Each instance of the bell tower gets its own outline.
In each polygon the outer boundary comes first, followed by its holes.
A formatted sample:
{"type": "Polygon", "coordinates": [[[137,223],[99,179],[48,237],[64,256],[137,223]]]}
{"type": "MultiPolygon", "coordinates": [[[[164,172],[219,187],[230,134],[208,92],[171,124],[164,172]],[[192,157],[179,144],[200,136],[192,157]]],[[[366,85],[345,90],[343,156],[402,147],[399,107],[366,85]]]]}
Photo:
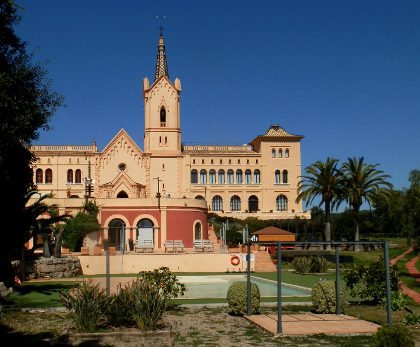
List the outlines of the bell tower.
{"type": "Polygon", "coordinates": [[[181,156],[181,141],[180,118],[180,103],[181,83],[177,77],[173,84],[169,79],[165,47],[161,29],[159,40],[155,76],[155,80],[150,87],[148,78],[144,78],[143,83],[143,91],[145,118],[144,151],[152,156],[163,157],[176,157],[181,156]]]}

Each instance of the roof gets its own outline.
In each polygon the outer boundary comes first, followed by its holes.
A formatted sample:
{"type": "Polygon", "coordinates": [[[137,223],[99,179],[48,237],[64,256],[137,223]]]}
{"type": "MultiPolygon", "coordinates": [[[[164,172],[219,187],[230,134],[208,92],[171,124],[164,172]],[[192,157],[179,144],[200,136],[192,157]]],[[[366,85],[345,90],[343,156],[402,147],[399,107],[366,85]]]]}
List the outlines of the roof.
{"type": "Polygon", "coordinates": [[[278,125],[272,125],[266,132],[263,136],[274,137],[281,137],[296,136],[294,135],[289,133],[282,128],[278,125]]]}
{"type": "Polygon", "coordinates": [[[292,233],[287,231],[273,226],[270,226],[252,233],[252,235],[295,235],[292,233]]]}
{"type": "Polygon", "coordinates": [[[273,141],[276,139],[287,139],[287,141],[299,141],[304,137],[300,135],[295,135],[288,132],[278,125],[271,125],[269,129],[263,134],[265,135],[260,135],[250,142],[251,145],[255,145],[255,144],[260,142],[263,140],[269,141],[273,141]]]}

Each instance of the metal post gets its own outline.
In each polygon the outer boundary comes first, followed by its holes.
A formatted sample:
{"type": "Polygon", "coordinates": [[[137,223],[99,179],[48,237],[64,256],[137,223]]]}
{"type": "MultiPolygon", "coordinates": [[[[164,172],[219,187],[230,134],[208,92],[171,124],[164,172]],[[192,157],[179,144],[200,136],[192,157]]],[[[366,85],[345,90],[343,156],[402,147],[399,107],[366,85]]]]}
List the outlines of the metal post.
{"type": "Polygon", "coordinates": [[[339,315],[341,314],[341,307],[340,288],[340,278],[339,259],[339,246],[336,246],[335,248],[335,252],[336,272],[336,314],[339,315]]]}
{"type": "Polygon", "coordinates": [[[281,285],[282,281],[281,274],[281,243],[277,241],[277,289],[278,287],[277,294],[278,313],[277,328],[277,333],[280,334],[282,333],[282,312],[281,285]]]}
{"type": "Polygon", "coordinates": [[[387,309],[387,317],[388,325],[392,325],[391,301],[390,277],[389,266],[388,242],[388,241],[384,241],[384,259],[385,265],[386,285],[386,289],[387,309]]]}
{"type": "Polygon", "coordinates": [[[107,295],[110,295],[110,264],[109,253],[109,249],[107,249],[105,250],[106,260],[106,291],[107,295]]]}
{"type": "Polygon", "coordinates": [[[250,247],[251,246],[249,241],[248,239],[247,246],[247,316],[250,316],[251,314],[251,290],[250,271],[250,265],[251,261],[250,254],[251,256],[250,247]]]}

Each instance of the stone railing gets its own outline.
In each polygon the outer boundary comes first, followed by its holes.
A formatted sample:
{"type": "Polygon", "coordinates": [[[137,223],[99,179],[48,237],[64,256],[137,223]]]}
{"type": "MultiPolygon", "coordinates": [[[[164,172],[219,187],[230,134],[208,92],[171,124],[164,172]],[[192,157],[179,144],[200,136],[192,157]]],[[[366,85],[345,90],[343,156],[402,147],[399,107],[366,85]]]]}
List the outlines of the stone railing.
{"type": "Polygon", "coordinates": [[[97,152],[97,146],[95,145],[33,145],[28,148],[32,151],[70,151],[89,152],[97,152]]]}
{"type": "Polygon", "coordinates": [[[184,145],[183,147],[183,151],[186,152],[203,152],[201,151],[210,152],[252,152],[252,146],[248,145],[236,146],[227,145],[229,146],[219,145],[184,145]]]}

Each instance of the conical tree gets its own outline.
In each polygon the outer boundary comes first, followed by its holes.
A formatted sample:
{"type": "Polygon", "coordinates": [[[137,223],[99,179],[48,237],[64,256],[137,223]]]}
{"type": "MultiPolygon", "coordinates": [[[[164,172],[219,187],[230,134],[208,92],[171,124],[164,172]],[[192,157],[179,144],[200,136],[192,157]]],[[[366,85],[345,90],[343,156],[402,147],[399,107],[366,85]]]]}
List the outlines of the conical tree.
{"type": "Polygon", "coordinates": [[[296,201],[299,202],[303,199],[307,204],[311,204],[315,198],[321,198],[320,205],[324,204],[325,210],[325,241],[331,241],[331,210],[338,206],[342,200],[343,176],[341,170],[337,168],[338,160],[333,158],[327,158],[326,162],[318,161],[304,169],[306,174],[301,176],[301,180],[298,184],[298,195],[296,201]]]}
{"type": "Polygon", "coordinates": [[[360,240],[359,229],[359,216],[360,208],[363,202],[367,202],[370,205],[374,204],[375,200],[379,195],[386,199],[390,196],[390,191],[384,188],[392,189],[392,184],[386,180],[391,177],[380,170],[376,169],[380,164],[366,164],[364,161],[364,157],[357,158],[353,157],[343,164],[343,173],[345,176],[345,198],[349,204],[350,209],[353,211],[353,215],[355,227],[355,234],[354,239],[356,242],[360,240]]]}

